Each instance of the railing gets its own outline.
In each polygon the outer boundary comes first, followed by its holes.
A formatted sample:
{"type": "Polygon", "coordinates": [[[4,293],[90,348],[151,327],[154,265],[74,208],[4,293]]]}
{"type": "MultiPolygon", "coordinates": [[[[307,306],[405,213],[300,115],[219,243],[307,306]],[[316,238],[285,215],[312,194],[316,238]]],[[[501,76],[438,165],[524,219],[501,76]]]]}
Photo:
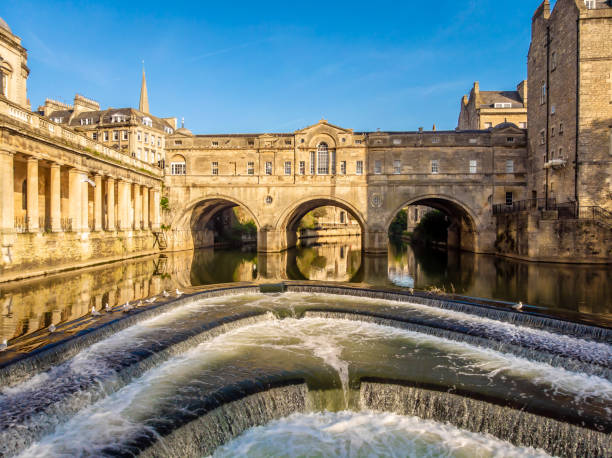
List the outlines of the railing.
{"type": "Polygon", "coordinates": [[[608,226],[608,227],[612,227],[612,213],[598,206],[580,206],[578,214],[579,219],[586,219],[598,221],[608,226]]]}
{"type": "Polygon", "coordinates": [[[60,226],[63,232],[71,232],[72,230],[72,219],[70,218],[61,218],[60,221],[60,226]]]}
{"type": "Polygon", "coordinates": [[[27,232],[29,219],[26,217],[15,217],[14,220],[14,226],[15,232],[22,233],[23,233],[27,232]]]}

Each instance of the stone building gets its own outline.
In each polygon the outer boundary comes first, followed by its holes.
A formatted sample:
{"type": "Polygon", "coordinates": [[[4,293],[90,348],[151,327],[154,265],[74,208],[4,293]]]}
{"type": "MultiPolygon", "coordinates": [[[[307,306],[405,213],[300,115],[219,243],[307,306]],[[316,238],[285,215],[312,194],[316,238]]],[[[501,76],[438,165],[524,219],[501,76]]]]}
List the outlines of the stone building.
{"type": "MultiPolygon", "coordinates": [[[[39,274],[152,252],[155,239],[154,232],[160,229],[160,199],[163,171],[156,166],[113,148],[67,126],[30,111],[26,96],[26,84],[29,74],[25,52],[18,39],[0,19],[0,65],[4,90],[0,97],[0,281],[39,274]]],[[[93,102],[80,98],[77,103],[90,106],[93,102]]]]}
{"type": "Polygon", "coordinates": [[[512,123],[523,129],[527,128],[527,118],[528,86],[527,81],[523,81],[517,85],[517,91],[480,91],[479,82],[475,82],[469,96],[464,95],[461,101],[460,112],[458,123],[458,130],[473,130],[488,129],[503,123],[512,123]]]}
{"type": "Polygon", "coordinates": [[[29,73],[29,69],[27,66],[27,51],[21,44],[21,39],[13,34],[11,30],[4,20],[0,17],[0,94],[12,101],[23,108],[29,109],[29,102],[27,98],[27,80],[29,73]]]}
{"type": "Polygon", "coordinates": [[[612,211],[612,43],[612,5],[606,0],[558,0],[552,12],[550,2],[545,0],[536,11],[532,20],[532,38],[528,56],[529,106],[529,190],[532,197],[554,199],[558,202],[575,202],[583,207],[596,205],[612,211]]]}
{"type": "Polygon", "coordinates": [[[38,113],[58,124],[64,125],[84,134],[93,140],[115,149],[124,154],[164,169],[165,163],[166,137],[172,134],[176,128],[176,118],[159,118],[150,114],[145,75],[143,70],[140,102],[138,110],[131,108],[109,108],[102,111],[98,102],[76,94],[72,106],[48,98],[43,105],[38,108],[38,113]]]}

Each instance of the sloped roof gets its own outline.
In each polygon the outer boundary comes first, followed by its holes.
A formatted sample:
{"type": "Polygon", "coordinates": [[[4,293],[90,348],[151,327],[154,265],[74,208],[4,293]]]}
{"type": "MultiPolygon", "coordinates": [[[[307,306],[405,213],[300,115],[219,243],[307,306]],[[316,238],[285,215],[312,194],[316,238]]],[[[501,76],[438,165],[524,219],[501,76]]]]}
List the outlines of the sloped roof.
{"type": "Polygon", "coordinates": [[[480,91],[480,99],[481,101],[480,108],[494,108],[495,103],[511,103],[513,108],[524,108],[524,105],[522,101],[518,91],[480,91]]]}

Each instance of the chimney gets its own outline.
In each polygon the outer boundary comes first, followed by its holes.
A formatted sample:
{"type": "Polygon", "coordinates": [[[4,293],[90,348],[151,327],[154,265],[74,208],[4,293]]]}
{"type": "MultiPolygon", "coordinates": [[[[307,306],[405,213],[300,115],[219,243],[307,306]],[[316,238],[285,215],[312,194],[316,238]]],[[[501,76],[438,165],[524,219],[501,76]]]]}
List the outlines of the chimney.
{"type": "Polygon", "coordinates": [[[93,100],[80,95],[76,94],[74,98],[74,105],[73,107],[75,115],[81,112],[94,111],[99,111],[100,107],[99,103],[93,100]]]}
{"type": "Polygon", "coordinates": [[[517,85],[517,90],[521,99],[523,103],[524,107],[527,107],[528,94],[527,91],[528,87],[527,84],[527,80],[523,81],[517,85]]]}

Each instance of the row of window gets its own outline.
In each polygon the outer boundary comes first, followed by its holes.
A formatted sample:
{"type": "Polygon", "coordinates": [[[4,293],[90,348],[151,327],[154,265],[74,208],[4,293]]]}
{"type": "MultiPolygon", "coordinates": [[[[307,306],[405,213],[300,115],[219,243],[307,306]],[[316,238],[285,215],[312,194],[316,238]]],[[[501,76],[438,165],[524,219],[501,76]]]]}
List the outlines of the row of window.
{"type": "MultiPolygon", "coordinates": [[[[185,162],[173,162],[171,165],[171,175],[182,175],[186,174],[185,162]]],[[[430,169],[432,174],[436,174],[440,173],[440,160],[430,160],[430,169]]],[[[469,160],[469,173],[474,174],[478,173],[478,160],[469,160]]],[[[505,173],[515,173],[514,160],[506,160],[505,165],[505,173]]],[[[393,174],[402,174],[401,160],[393,160],[393,174]]],[[[284,161],[284,175],[292,175],[292,161],[284,161]]],[[[355,171],[356,175],[363,175],[363,161],[360,160],[355,163],[355,171]]],[[[273,162],[268,160],[265,164],[265,175],[273,175],[273,162]]],[[[374,174],[382,174],[382,161],[374,160],[374,174]]],[[[306,161],[299,161],[298,175],[306,175],[306,161]]],[[[247,175],[255,175],[255,162],[247,162],[247,175]]],[[[219,163],[215,161],[211,163],[211,171],[212,175],[219,175],[219,163]]],[[[316,169],[318,175],[325,175],[329,174],[326,170],[326,164],[321,167],[320,162],[316,169]]],[[[346,175],[347,171],[347,161],[340,161],[340,175],[346,175]]],[[[310,174],[315,176],[315,166],[311,157],[310,170],[310,174]]],[[[335,174],[335,168],[332,173],[335,174]]]]}
{"type": "MultiPolygon", "coordinates": [[[[127,130],[119,131],[115,129],[112,133],[112,141],[119,141],[120,135],[123,141],[127,141],[129,137],[129,134],[127,130]]],[[[110,132],[105,130],[102,134],[102,140],[108,143],[110,136],[110,132]]],[[[98,132],[92,132],[92,139],[96,141],[99,139],[98,132]]]]}
{"type": "MultiPolygon", "coordinates": [[[[551,137],[555,137],[557,134],[560,136],[564,135],[564,126],[563,122],[559,122],[558,128],[558,130],[556,126],[552,126],[551,128],[551,132],[550,133],[551,137]]],[[[545,145],[546,141],[546,132],[544,129],[540,131],[540,145],[545,145]]]]}

